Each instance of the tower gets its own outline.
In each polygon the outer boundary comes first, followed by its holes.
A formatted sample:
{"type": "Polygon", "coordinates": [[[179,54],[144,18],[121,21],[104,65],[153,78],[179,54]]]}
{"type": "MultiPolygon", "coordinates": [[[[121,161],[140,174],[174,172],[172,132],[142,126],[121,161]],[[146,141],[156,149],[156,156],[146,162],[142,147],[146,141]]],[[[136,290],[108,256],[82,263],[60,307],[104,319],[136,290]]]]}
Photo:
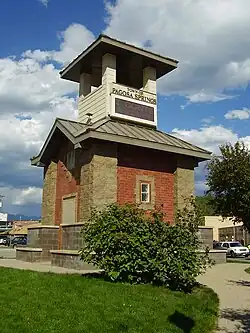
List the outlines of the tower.
{"type": "Polygon", "coordinates": [[[157,128],[157,99],[156,80],[175,69],[178,63],[176,60],[161,56],[114,39],[104,35],[100,35],[99,38],[75,59],[61,72],[61,78],[79,83],[79,92],[78,121],[84,123],[90,121],[93,123],[103,118],[107,117],[149,126],[157,128]]]}
{"type": "Polygon", "coordinates": [[[96,40],[64,69],[60,73],[62,79],[79,83],[78,121],[57,118],[39,154],[31,159],[31,164],[44,168],[44,175],[42,213],[42,224],[38,230],[29,230],[30,253],[39,253],[38,260],[47,260],[52,257],[52,263],[58,265],[76,265],[80,267],[78,250],[82,246],[80,233],[81,227],[90,218],[92,209],[102,210],[106,206],[113,203],[121,204],[132,203],[137,204],[147,212],[159,208],[164,214],[166,221],[173,223],[176,209],[183,207],[185,201],[194,191],[194,169],[200,162],[210,158],[210,152],[158,130],[157,125],[157,96],[156,81],[177,68],[177,61],[111,38],[101,34],[96,40]],[[67,256],[70,252],[70,264],[67,256]]]}

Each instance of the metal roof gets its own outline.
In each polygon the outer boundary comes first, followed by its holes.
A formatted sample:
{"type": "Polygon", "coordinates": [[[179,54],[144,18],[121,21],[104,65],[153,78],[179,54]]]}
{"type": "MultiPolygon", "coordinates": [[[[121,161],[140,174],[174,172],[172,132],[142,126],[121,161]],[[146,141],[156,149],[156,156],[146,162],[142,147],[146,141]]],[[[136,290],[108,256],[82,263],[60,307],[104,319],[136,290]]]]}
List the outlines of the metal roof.
{"type": "Polygon", "coordinates": [[[98,68],[101,75],[102,57],[105,53],[110,53],[120,57],[125,57],[127,61],[133,56],[133,61],[136,61],[136,69],[142,74],[142,69],[148,66],[153,66],[156,70],[156,76],[159,78],[177,68],[178,61],[174,59],[154,53],[152,51],[138,47],[110,37],[102,34],[79,55],[74,59],[60,72],[61,78],[77,82],[80,80],[80,75],[82,72],[91,73],[93,64],[97,70],[98,68]]]}
{"type": "Polygon", "coordinates": [[[171,135],[150,127],[141,126],[136,124],[120,121],[108,118],[105,118],[93,124],[80,123],[75,121],[57,118],[51,131],[42,149],[37,157],[32,158],[32,164],[36,165],[40,162],[47,147],[52,138],[54,132],[57,127],[71,142],[76,146],[86,139],[93,138],[109,141],[138,146],[153,149],[171,152],[195,157],[200,161],[210,159],[211,153],[208,151],[171,135]]]}

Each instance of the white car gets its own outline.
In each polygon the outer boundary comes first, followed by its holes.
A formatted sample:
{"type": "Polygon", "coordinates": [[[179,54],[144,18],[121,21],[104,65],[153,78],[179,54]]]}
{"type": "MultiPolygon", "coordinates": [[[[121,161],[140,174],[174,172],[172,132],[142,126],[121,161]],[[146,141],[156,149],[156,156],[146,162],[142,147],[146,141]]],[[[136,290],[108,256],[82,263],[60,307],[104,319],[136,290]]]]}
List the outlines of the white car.
{"type": "Polygon", "coordinates": [[[249,250],[248,248],[243,246],[240,242],[234,241],[229,241],[225,242],[222,242],[220,243],[220,247],[225,248],[227,251],[227,255],[229,255],[232,257],[241,256],[245,256],[246,258],[249,254],[249,250]]]}

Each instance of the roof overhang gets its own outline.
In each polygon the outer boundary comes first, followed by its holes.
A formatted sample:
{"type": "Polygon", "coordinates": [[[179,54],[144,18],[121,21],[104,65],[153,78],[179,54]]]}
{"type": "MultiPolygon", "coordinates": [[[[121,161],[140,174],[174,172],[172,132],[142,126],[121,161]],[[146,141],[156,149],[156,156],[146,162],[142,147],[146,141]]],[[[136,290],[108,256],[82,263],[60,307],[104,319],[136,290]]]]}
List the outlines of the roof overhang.
{"type": "Polygon", "coordinates": [[[60,123],[58,119],[56,119],[56,120],[50,131],[48,136],[38,156],[33,157],[29,160],[31,160],[31,165],[37,166],[40,167],[44,167],[45,165],[44,160],[43,162],[43,157],[50,143],[51,142],[56,130],[58,130],[74,144],[75,140],[74,136],[60,123]]]}
{"type": "Polygon", "coordinates": [[[31,164],[37,166],[45,166],[46,162],[43,157],[49,144],[52,139],[54,133],[58,129],[71,141],[74,146],[74,149],[81,148],[81,142],[85,141],[89,139],[94,139],[113,142],[118,143],[135,146],[162,151],[183,155],[194,157],[199,162],[211,159],[211,153],[204,150],[204,152],[200,151],[200,152],[171,145],[153,142],[148,141],[140,139],[127,137],[114,134],[104,133],[96,131],[95,129],[89,128],[83,133],[75,137],[57,120],[56,120],[38,156],[31,159],[31,164]]]}
{"type": "Polygon", "coordinates": [[[64,69],[60,72],[61,78],[76,82],[79,82],[81,72],[91,73],[93,67],[101,69],[102,63],[102,56],[107,53],[111,53],[128,61],[132,57],[135,68],[144,68],[150,66],[155,68],[157,79],[177,68],[178,61],[174,59],[162,56],[141,48],[120,41],[109,37],[105,35],[100,35],[95,41],[76,58],[64,69]]]}
{"type": "Polygon", "coordinates": [[[90,129],[89,131],[78,138],[79,142],[86,140],[90,138],[107,141],[120,143],[129,145],[136,146],[163,151],[173,153],[190,156],[195,157],[200,161],[208,160],[211,159],[211,154],[209,153],[193,151],[191,150],[165,144],[158,143],[137,139],[115,135],[116,134],[101,133],[90,129]]]}

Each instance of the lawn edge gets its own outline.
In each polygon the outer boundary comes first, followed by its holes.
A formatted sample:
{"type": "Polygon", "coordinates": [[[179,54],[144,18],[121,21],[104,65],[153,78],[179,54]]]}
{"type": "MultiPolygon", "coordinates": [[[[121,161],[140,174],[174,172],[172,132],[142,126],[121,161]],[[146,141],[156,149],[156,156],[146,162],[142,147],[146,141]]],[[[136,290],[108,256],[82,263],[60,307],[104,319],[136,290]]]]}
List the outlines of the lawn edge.
{"type": "Polygon", "coordinates": [[[200,283],[198,283],[197,287],[201,289],[203,288],[207,290],[210,294],[216,298],[216,304],[213,306],[216,306],[216,310],[215,308],[216,313],[214,322],[211,328],[210,333],[216,333],[218,329],[219,325],[219,321],[220,307],[220,301],[219,296],[215,291],[215,290],[208,286],[200,283]]]}
{"type": "Polygon", "coordinates": [[[245,269],[245,272],[249,274],[250,274],[250,267],[249,267],[245,269]]]}

